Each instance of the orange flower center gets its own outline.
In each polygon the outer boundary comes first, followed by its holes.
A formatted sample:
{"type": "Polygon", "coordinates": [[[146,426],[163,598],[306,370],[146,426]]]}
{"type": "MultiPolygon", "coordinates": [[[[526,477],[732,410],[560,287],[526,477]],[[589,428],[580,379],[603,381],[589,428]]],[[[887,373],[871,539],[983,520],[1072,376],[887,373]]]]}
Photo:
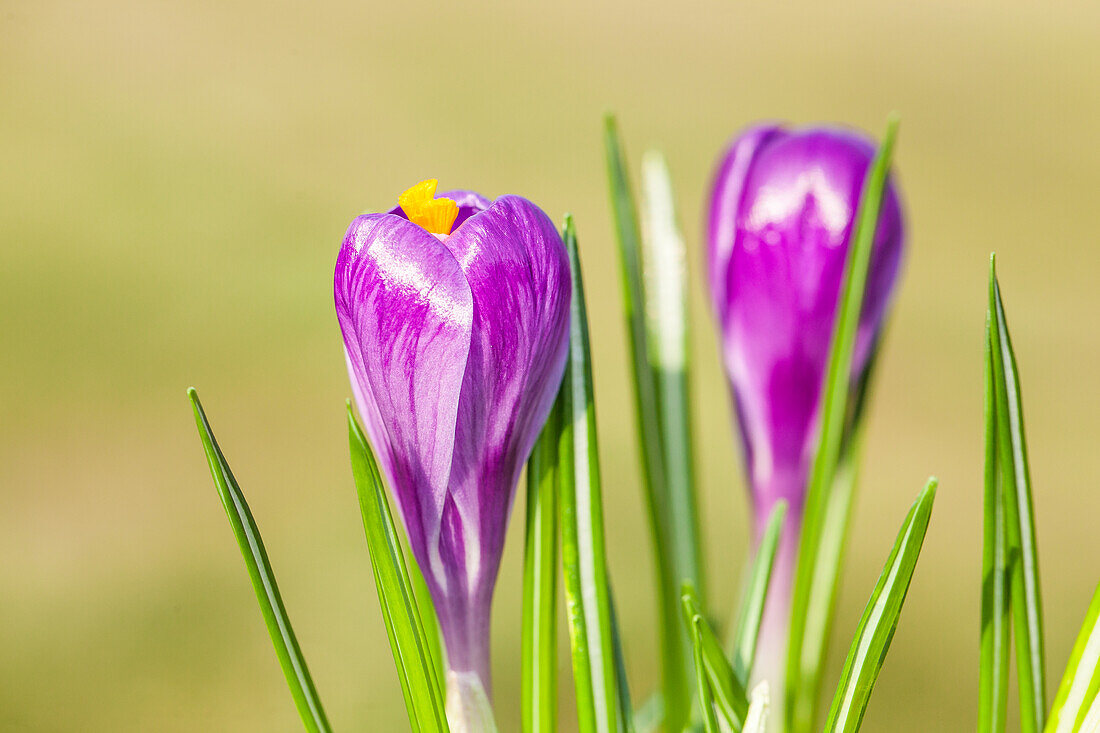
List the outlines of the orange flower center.
{"type": "Polygon", "coordinates": [[[399,205],[409,220],[431,233],[439,235],[449,235],[459,212],[458,204],[450,198],[434,198],[438,183],[437,179],[427,179],[402,192],[398,199],[399,205]]]}

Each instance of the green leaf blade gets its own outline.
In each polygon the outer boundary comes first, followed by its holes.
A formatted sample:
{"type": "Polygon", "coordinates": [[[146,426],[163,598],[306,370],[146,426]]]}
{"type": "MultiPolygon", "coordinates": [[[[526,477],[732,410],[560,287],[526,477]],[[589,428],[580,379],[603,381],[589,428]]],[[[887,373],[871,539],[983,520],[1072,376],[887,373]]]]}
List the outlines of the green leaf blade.
{"type": "Polygon", "coordinates": [[[1083,733],[1094,733],[1100,729],[1100,699],[1094,699],[1085,716],[1080,727],[1077,730],[1083,733]]]}
{"type": "Polygon", "coordinates": [[[978,733],[999,733],[1005,730],[1008,687],[1009,632],[1010,628],[1009,571],[1003,490],[997,458],[997,415],[991,333],[993,316],[991,311],[987,316],[985,354],[985,469],[984,476],[981,632],[979,683],[979,708],[978,733]]]}
{"type": "Polygon", "coordinates": [[[848,520],[855,481],[855,447],[843,453],[849,398],[849,384],[852,359],[876,227],[883,200],[898,129],[898,119],[892,116],[864,184],[842,282],[822,399],[822,428],[809,480],[793,589],[787,655],[785,714],[789,733],[809,733],[813,728],[820,688],[820,671],[824,661],[828,632],[835,603],[835,590],[847,535],[848,520]]]}
{"type": "Polygon", "coordinates": [[[689,583],[685,583],[682,590],[681,603],[684,621],[690,630],[693,646],[698,642],[709,688],[708,694],[712,699],[725,724],[734,731],[740,731],[745,721],[749,704],[745,686],[745,680],[739,677],[726,657],[718,638],[702,615],[702,609],[694,588],[689,583]]]}
{"type": "Polygon", "coordinates": [[[298,711],[306,730],[312,733],[328,733],[331,729],[318,696],[283,603],[260,533],[246,501],[218,444],[195,389],[191,388],[188,393],[212,476],[243,557],[277,656],[298,711]]]}
{"type": "Polygon", "coordinates": [[[825,730],[831,733],[853,733],[859,729],[871,694],[893,637],[923,543],[930,518],[936,490],[936,481],[931,478],[904,521],[889,557],[857,628],[828,717],[825,730]]]}
{"type": "Polygon", "coordinates": [[[783,525],[788,509],[787,500],[779,500],[770,514],[764,532],[758,545],[736,623],[732,646],[733,667],[739,679],[745,682],[750,678],[761,624],[783,525]]]}
{"type": "Polygon", "coordinates": [[[406,534],[401,533],[401,546],[404,557],[410,558],[406,565],[413,592],[413,599],[418,610],[424,633],[428,659],[433,665],[433,682],[439,689],[441,697],[445,699],[446,693],[444,682],[446,675],[445,669],[446,655],[442,638],[442,633],[428,586],[418,565],[412,555],[412,551],[406,534]]]}
{"type": "Polygon", "coordinates": [[[411,724],[413,729],[433,733],[446,733],[449,729],[446,715],[444,686],[438,672],[440,665],[432,658],[432,648],[416,601],[414,588],[405,562],[398,533],[386,497],[380,472],[368,442],[353,414],[349,403],[347,410],[351,460],[379,601],[411,724]]]}
{"type": "Polygon", "coordinates": [[[560,514],[565,595],[570,634],[579,722],[581,733],[619,731],[619,707],[610,594],[607,575],[601,488],[586,308],[574,227],[571,218],[567,217],[563,236],[569,256],[573,281],[569,351],[563,382],[562,428],[559,446],[560,514]]]}
{"type": "Polygon", "coordinates": [[[707,669],[704,657],[701,626],[703,622],[702,617],[697,614],[692,614],[688,621],[691,632],[693,651],[693,656],[696,672],[696,685],[706,733],[719,733],[717,717],[714,709],[715,701],[707,674],[707,669]]]}
{"type": "Polygon", "coordinates": [[[618,699],[618,720],[619,728],[626,733],[634,733],[636,730],[632,700],[629,688],[621,636],[613,595],[609,590],[610,615],[613,640],[618,699]]]}
{"type": "Polygon", "coordinates": [[[645,280],[643,270],[643,239],[615,118],[609,114],[605,119],[604,140],[611,205],[620,256],[623,310],[626,316],[635,407],[635,425],[643,460],[643,483],[651,541],[656,557],[663,693],[666,728],[680,730],[690,714],[690,640],[680,621],[676,600],[680,583],[687,578],[698,586],[701,582],[698,561],[698,531],[690,525],[695,512],[690,480],[690,444],[678,447],[681,452],[675,457],[677,498],[670,497],[669,446],[664,433],[667,415],[671,441],[683,441],[687,429],[686,376],[669,373],[661,380],[651,356],[684,348],[680,340],[686,337],[686,325],[680,334],[670,334],[666,342],[650,346],[649,339],[663,333],[666,325],[676,323],[677,315],[667,310],[660,317],[647,319],[645,280]],[[662,412],[662,393],[667,404],[662,412]]]}
{"type": "Polygon", "coordinates": [[[636,728],[640,733],[654,733],[659,729],[664,718],[664,710],[663,699],[659,690],[644,701],[640,707],[635,711],[633,717],[636,728]]]}
{"type": "Polygon", "coordinates": [[[554,733],[557,729],[557,668],[556,651],[557,629],[556,608],[558,545],[558,498],[557,451],[561,428],[562,392],[558,397],[528,461],[522,643],[522,730],[526,733],[554,733]]]}
{"type": "Polygon", "coordinates": [[[1093,596],[1072,651],[1046,725],[1046,733],[1074,733],[1081,730],[1089,730],[1084,725],[1086,716],[1095,703],[1100,685],[1100,585],[1093,596]]]}
{"type": "Polygon", "coordinates": [[[701,535],[694,479],[689,376],[690,333],[687,306],[687,288],[686,247],[677,222],[671,179],[664,157],[656,151],[649,151],[642,159],[643,205],[643,292],[647,349],[657,392],[658,412],[669,517],[668,527],[673,567],[679,582],[689,580],[694,584],[701,599],[706,599],[705,575],[702,571],[701,535]]]}
{"type": "Polygon", "coordinates": [[[1029,465],[1027,453],[1019,376],[995,269],[995,259],[991,258],[989,292],[990,334],[997,434],[997,458],[1004,500],[1007,552],[1016,555],[1016,562],[1012,564],[1010,586],[1022,731],[1032,733],[1042,730],[1045,720],[1045,662],[1041,594],[1029,465]]]}

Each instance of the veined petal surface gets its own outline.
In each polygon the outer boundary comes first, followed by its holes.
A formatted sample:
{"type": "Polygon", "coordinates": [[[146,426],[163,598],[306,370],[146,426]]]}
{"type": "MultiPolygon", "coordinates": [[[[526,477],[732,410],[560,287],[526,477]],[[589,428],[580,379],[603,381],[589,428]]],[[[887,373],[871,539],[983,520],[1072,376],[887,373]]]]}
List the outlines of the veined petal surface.
{"type": "Polygon", "coordinates": [[[469,351],[473,318],[473,300],[469,285],[452,253],[434,236],[405,219],[387,214],[357,216],[349,228],[338,258],[335,276],[335,299],[355,396],[370,438],[397,499],[412,548],[425,573],[447,582],[438,552],[440,519],[446,499],[452,460],[460,389],[469,351]]]}
{"type": "Polygon", "coordinates": [[[541,210],[521,197],[503,196],[486,210],[470,218],[444,241],[464,271],[473,296],[473,331],[459,405],[454,454],[449,483],[453,505],[444,508],[444,527],[462,527],[449,551],[466,553],[467,567],[478,571],[470,577],[469,593],[491,590],[499,562],[506,524],[520,471],[549,412],[563,372],[567,346],[570,285],[568,264],[557,228],[541,210]]]}
{"type": "Polygon", "coordinates": [[[489,690],[488,643],[490,602],[517,480],[559,388],[566,356],[571,288],[568,260],[557,228],[537,206],[518,196],[504,196],[492,202],[475,193],[461,190],[437,194],[455,201],[460,209],[450,234],[432,234],[407,219],[399,207],[386,214],[359,216],[348,230],[336,267],[336,301],[356,400],[388,480],[397,497],[412,548],[431,591],[445,639],[451,671],[476,673],[489,690]]]}
{"type": "MultiPolygon", "coordinates": [[[[816,440],[820,391],[835,319],[835,310],[861,190],[875,147],[859,133],[825,127],[789,131],[769,124],[749,129],[733,143],[717,169],[710,214],[708,259],[713,297],[723,344],[723,355],[738,413],[756,504],[764,515],[780,497],[791,502],[793,521],[800,515],[804,487],[816,440]]],[[[899,267],[903,241],[901,205],[892,183],[888,188],[879,218],[853,362],[853,380],[858,379],[865,369],[886,310],[899,267]]]]}

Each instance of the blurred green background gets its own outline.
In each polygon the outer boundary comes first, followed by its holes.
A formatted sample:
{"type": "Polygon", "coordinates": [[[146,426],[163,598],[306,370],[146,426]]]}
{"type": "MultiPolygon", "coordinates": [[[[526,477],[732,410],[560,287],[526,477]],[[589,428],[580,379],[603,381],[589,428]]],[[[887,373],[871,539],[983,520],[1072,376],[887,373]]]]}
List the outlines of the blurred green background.
{"type": "MultiPolygon", "coordinates": [[[[890,109],[904,117],[897,161],[911,225],[911,246],[878,378],[828,686],[905,511],[930,473],[943,482],[924,553],[864,728],[873,731],[969,730],[975,721],[980,543],[982,346],[987,256],[996,250],[1024,383],[1046,605],[1051,696],[1100,570],[1100,456],[1098,274],[1100,270],[1100,6],[1090,3],[804,3],[671,2],[450,4],[325,2],[66,2],[2,0],[0,4],[0,729],[16,731],[294,731],[299,724],[206,467],[184,390],[196,385],[257,517],[322,698],[338,730],[400,731],[408,727],[376,601],[348,464],[343,402],[349,393],[331,296],[332,265],[345,226],[358,211],[389,208],[404,187],[430,176],[449,186],[527,195],[553,215],[576,214],[590,296],[610,550],[634,696],[641,701],[656,685],[653,587],[631,424],[619,291],[600,146],[600,114],[617,111],[635,170],[642,151],[656,145],[667,153],[692,254],[696,418],[710,576],[717,609],[731,609],[746,551],[745,501],[722,377],[700,278],[703,195],[715,156],[732,133],[758,118],[843,121],[879,134],[890,109]]],[[[494,611],[495,692],[503,731],[517,728],[521,536],[513,522],[494,611]]],[[[569,721],[569,663],[562,639],[563,720],[569,721]]]]}

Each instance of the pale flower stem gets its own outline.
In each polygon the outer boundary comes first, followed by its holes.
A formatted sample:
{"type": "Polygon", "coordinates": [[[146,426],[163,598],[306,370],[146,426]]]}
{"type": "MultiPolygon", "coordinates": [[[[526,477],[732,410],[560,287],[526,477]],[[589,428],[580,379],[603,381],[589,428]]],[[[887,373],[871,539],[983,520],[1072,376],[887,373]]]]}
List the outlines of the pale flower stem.
{"type": "MultiPolygon", "coordinates": [[[[752,677],[754,683],[768,682],[769,706],[772,710],[782,710],[785,700],[786,659],[789,628],[790,607],[794,570],[797,559],[800,517],[788,515],[780,540],[760,630],[752,677]]],[[[782,715],[771,715],[767,728],[773,732],[778,731],[782,721],[782,715]]]]}
{"type": "Polygon", "coordinates": [[[769,716],[770,698],[768,681],[762,681],[752,690],[750,704],[742,733],[765,733],[768,722],[773,716],[769,716]]]}
{"type": "Polygon", "coordinates": [[[478,675],[472,672],[461,672],[449,671],[447,677],[446,715],[451,733],[498,733],[490,703],[478,675]]]}

